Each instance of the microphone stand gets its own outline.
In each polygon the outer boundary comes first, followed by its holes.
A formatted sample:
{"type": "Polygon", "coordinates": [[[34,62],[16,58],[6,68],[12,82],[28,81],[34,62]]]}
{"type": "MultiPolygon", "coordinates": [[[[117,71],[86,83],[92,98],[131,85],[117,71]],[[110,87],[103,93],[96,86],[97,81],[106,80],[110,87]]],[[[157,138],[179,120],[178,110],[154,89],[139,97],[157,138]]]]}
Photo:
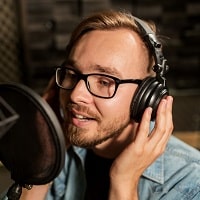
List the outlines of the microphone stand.
{"type": "MultiPolygon", "coordinates": [[[[22,188],[23,186],[15,182],[15,183],[12,184],[7,193],[8,200],[19,200],[22,193],[22,188]]],[[[24,187],[29,190],[32,188],[32,185],[25,184],[24,187]]]]}

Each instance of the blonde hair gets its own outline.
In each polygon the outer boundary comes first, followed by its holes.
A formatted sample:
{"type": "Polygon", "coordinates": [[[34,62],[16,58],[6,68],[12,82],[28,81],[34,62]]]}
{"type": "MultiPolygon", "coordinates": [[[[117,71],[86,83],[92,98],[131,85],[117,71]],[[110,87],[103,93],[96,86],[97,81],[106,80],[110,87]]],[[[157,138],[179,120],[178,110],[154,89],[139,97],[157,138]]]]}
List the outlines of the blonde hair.
{"type": "MultiPolygon", "coordinates": [[[[115,11],[103,11],[105,12],[100,12],[92,15],[86,18],[82,21],[79,24],[72,33],[68,44],[66,48],[67,52],[67,56],[68,58],[71,51],[75,46],[81,37],[88,32],[95,30],[112,30],[116,29],[125,28],[135,32],[139,35],[146,46],[148,50],[149,54],[149,66],[147,67],[148,71],[150,71],[154,61],[153,58],[153,54],[147,43],[143,37],[144,36],[140,29],[135,22],[134,17],[133,15],[127,12],[115,11]]],[[[156,33],[156,28],[154,24],[149,22],[144,22],[147,23],[154,33],[156,33]]]]}

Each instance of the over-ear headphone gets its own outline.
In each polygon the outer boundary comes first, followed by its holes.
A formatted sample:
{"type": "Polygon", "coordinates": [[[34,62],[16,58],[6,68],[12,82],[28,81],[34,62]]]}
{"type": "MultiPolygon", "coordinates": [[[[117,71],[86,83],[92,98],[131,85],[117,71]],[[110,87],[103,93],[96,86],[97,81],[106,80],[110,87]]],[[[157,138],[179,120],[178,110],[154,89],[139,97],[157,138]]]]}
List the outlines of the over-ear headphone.
{"type": "Polygon", "coordinates": [[[153,53],[154,59],[155,64],[152,69],[156,73],[156,77],[146,77],[138,87],[133,97],[131,104],[130,110],[130,114],[131,118],[138,122],[141,120],[144,110],[148,107],[152,107],[153,109],[151,120],[155,120],[158,106],[162,98],[165,98],[169,93],[168,89],[166,85],[166,81],[165,74],[168,70],[167,60],[164,57],[162,51],[162,47],[161,43],[157,39],[155,34],[151,29],[145,22],[138,18],[134,17],[135,22],[143,35],[143,37],[148,46],[153,53]]]}

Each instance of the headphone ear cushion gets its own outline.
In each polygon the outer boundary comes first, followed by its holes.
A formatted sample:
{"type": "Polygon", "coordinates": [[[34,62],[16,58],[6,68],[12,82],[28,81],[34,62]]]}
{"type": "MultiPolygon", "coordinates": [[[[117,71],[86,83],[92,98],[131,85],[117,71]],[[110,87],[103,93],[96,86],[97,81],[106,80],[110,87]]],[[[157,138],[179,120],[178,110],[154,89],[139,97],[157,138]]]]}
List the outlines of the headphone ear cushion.
{"type": "Polygon", "coordinates": [[[165,86],[161,83],[154,77],[148,77],[144,79],[137,89],[134,96],[133,97],[130,110],[131,114],[131,118],[138,122],[140,121],[144,112],[147,107],[152,107],[153,110],[151,120],[153,120],[155,119],[158,106],[162,98],[166,97],[168,94],[168,90],[166,86],[165,86]]]}

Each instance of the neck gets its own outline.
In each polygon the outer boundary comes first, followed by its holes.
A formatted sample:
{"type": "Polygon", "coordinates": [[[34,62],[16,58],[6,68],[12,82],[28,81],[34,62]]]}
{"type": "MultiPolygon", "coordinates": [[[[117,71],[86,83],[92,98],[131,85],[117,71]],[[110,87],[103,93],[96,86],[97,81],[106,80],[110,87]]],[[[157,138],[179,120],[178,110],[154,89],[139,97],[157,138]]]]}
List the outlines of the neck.
{"type": "Polygon", "coordinates": [[[114,137],[109,139],[101,144],[98,145],[91,149],[95,152],[93,153],[97,154],[99,156],[106,158],[113,159],[119,155],[134,139],[135,133],[134,135],[136,128],[132,125],[134,124],[129,124],[120,135],[114,137]]]}

